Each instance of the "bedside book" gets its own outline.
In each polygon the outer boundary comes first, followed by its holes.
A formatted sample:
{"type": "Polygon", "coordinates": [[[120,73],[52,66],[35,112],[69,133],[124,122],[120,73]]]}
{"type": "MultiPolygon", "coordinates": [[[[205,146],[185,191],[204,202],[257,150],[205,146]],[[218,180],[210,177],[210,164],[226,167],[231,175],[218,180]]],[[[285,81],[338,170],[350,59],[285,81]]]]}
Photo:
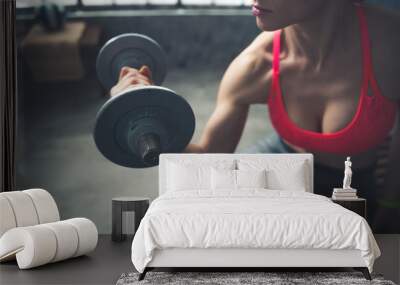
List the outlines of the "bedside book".
{"type": "Polygon", "coordinates": [[[331,195],[335,195],[339,197],[352,197],[357,196],[357,193],[337,193],[335,192],[331,195]]]}
{"type": "Polygon", "coordinates": [[[357,189],[352,188],[350,189],[336,188],[335,187],[333,192],[336,193],[356,193],[357,191],[357,189]]]}
{"type": "Polygon", "coordinates": [[[348,189],[338,188],[334,188],[332,195],[332,199],[334,199],[339,200],[337,199],[348,200],[356,199],[358,198],[357,194],[357,190],[353,188],[348,189]]]}
{"type": "Polygon", "coordinates": [[[360,198],[357,196],[339,196],[339,197],[335,195],[332,195],[332,200],[356,200],[360,198]]]}

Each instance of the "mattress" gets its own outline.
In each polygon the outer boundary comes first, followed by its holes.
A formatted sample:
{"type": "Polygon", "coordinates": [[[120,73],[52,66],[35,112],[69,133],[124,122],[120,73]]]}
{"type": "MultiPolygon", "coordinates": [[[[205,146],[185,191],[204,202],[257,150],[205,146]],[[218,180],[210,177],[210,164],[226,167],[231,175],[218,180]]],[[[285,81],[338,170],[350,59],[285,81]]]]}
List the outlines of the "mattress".
{"type": "Polygon", "coordinates": [[[372,271],[374,260],[381,254],[367,222],[360,216],[334,203],[326,197],[306,192],[257,189],[245,189],[247,190],[212,192],[194,190],[167,192],[154,200],[145,216],[142,220],[132,243],[132,261],[136,269],[141,273],[153,258],[155,250],[175,248],[183,249],[187,248],[196,249],[240,248],[253,249],[306,249],[359,250],[368,270],[372,271]]]}

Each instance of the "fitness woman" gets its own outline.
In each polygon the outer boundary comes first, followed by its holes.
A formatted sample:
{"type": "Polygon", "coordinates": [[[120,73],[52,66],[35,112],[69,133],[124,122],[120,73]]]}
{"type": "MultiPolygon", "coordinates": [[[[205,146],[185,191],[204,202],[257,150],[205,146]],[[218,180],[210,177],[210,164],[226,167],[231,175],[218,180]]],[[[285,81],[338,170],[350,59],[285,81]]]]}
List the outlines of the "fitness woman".
{"type": "MultiPolygon", "coordinates": [[[[343,178],[343,163],[348,155],[352,157],[354,175],[352,186],[358,189],[359,196],[366,198],[368,206],[368,219],[375,232],[400,232],[400,133],[396,124],[400,98],[400,39],[399,35],[400,17],[392,12],[366,5],[359,1],[339,0],[256,0],[252,6],[257,25],[262,31],[256,39],[235,58],[226,71],[220,84],[215,112],[210,117],[199,143],[187,145],[186,152],[234,152],[240,139],[248,114],[249,106],[253,104],[267,104],[271,121],[276,131],[275,135],[257,144],[251,152],[310,152],[314,154],[315,164],[314,190],[316,194],[330,196],[333,188],[339,186],[343,178]],[[391,137],[389,160],[383,189],[377,190],[374,177],[379,149],[388,137],[391,137]]],[[[119,82],[111,91],[112,96],[133,85],[151,85],[151,72],[146,66],[138,70],[126,67],[122,69],[119,82]]]]}

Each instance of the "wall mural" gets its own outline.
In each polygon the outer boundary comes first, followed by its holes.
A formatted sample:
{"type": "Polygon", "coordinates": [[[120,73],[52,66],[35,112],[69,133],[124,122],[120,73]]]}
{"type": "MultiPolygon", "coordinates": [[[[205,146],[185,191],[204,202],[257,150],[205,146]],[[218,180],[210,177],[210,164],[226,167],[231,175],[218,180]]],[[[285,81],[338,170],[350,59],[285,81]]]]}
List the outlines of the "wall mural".
{"type": "Polygon", "coordinates": [[[397,52],[400,48],[398,33],[399,19],[392,9],[399,6],[399,1],[384,1],[389,10],[375,9],[358,1],[277,1],[259,0],[253,8],[240,8],[232,15],[219,8],[217,15],[193,13],[185,16],[160,14],[143,16],[135,10],[135,15],[124,15],[121,6],[107,14],[96,14],[96,6],[85,14],[75,14],[75,8],[62,9],[56,5],[43,6],[30,18],[28,10],[19,10],[17,26],[19,77],[20,118],[19,165],[17,181],[20,188],[48,185],[66,213],[73,215],[78,207],[82,215],[93,217],[101,232],[109,232],[110,190],[114,194],[146,195],[154,198],[157,194],[155,178],[159,154],[163,152],[194,152],[313,153],[315,161],[314,178],[314,193],[346,199],[356,196],[366,199],[368,222],[375,233],[400,233],[400,134],[396,126],[400,105],[399,83],[395,72],[400,64],[397,52]]]}

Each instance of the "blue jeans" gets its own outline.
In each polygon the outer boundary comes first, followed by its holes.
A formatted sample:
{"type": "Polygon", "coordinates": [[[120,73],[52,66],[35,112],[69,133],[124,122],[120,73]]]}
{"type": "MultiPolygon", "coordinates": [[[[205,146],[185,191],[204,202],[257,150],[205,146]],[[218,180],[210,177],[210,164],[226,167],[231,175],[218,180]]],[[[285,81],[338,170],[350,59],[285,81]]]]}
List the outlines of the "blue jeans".
{"type": "Polygon", "coordinates": [[[295,153],[297,152],[293,149],[282,140],[280,136],[275,133],[274,133],[269,136],[258,141],[252,146],[245,150],[244,153],[295,153]]]}

